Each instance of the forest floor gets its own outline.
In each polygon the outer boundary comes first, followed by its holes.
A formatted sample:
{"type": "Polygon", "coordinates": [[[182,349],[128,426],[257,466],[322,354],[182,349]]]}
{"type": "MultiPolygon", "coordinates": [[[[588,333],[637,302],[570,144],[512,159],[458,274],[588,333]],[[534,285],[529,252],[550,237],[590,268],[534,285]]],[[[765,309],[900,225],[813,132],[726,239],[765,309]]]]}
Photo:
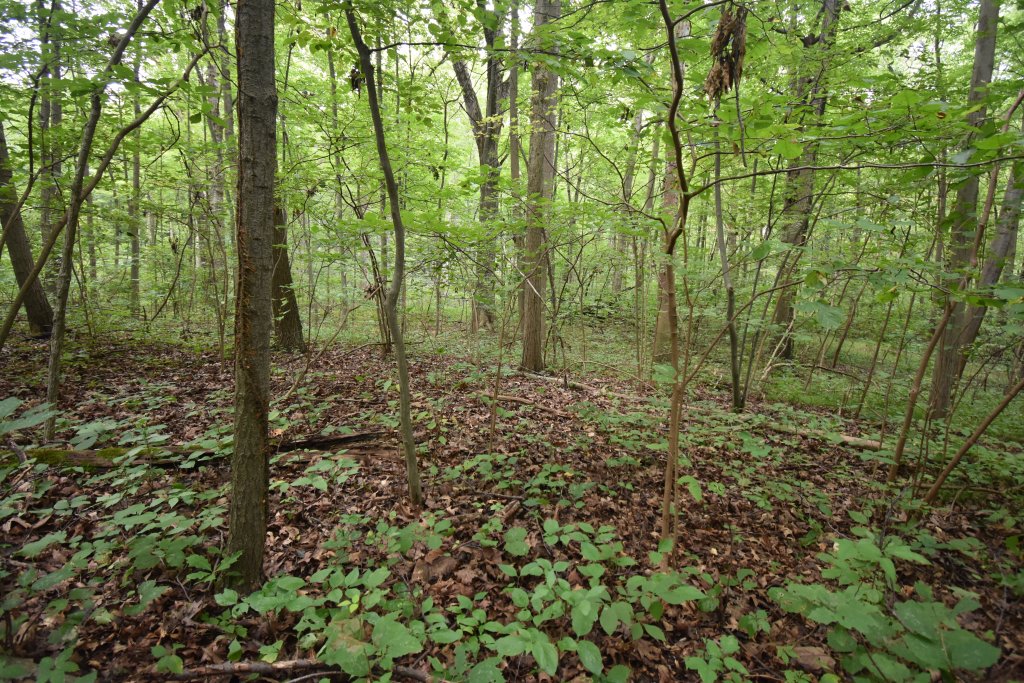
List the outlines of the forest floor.
{"type": "MultiPolygon", "coordinates": [[[[927,594],[951,607],[967,597],[958,624],[1001,649],[999,660],[976,679],[1000,682],[1024,677],[1024,571],[1011,493],[1020,496],[1019,482],[988,479],[954,484],[952,503],[914,517],[884,481],[876,454],[851,449],[819,434],[857,427],[782,405],[752,405],[747,416],[731,415],[708,396],[694,398],[684,417],[678,541],[669,562],[677,582],[657,582],[667,406],[662,390],[598,378],[576,378],[581,384],[505,371],[492,431],[493,370],[424,351],[412,355],[414,411],[428,509],[410,509],[397,434],[397,386],[378,346],[316,350],[311,358],[275,356],[273,405],[272,434],[281,440],[356,433],[347,449],[281,451],[273,457],[266,573],[271,579],[258,606],[218,587],[218,550],[226,535],[227,448],[231,422],[232,369],[213,354],[123,340],[71,349],[61,405],[60,441],[99,458],[105,446],[147,447],[114,467],[71,469],[64,465],[0,464],[0,613],[0,678],[60,671],[97,672],[98,681],[207,676],[218,663],[283,662],[267,679],[297,680],[311,673],[339,681],[343,659],[316,657],[326,638],[363,645],[372,678],[492,680],[494,671],[511,681],[591,680],[591,673],[642,681],[715,680],[811,681],[845,673],[834,629],[782,609],[776,590],[795,584],[844,585],[840,570],[851,570],[883,592],[879,607],[927,594]],[[868,569],[838,555],[840,539],[867,539],[886,556],[868,569]],[[346,604],[352,617],[346,622],[327,608],[346,604]],[[178,447],[170,457],[153,455],[168,445],[178,447]],[[773,429],[781,423],[810,436],[773,429]]],[[[0,395],[36,404],[43,397],[45,344],[25,342],[3,353],[0,395]]],[[[38,440],[37,431],[12,433],[21,448],[38,440]]]]}

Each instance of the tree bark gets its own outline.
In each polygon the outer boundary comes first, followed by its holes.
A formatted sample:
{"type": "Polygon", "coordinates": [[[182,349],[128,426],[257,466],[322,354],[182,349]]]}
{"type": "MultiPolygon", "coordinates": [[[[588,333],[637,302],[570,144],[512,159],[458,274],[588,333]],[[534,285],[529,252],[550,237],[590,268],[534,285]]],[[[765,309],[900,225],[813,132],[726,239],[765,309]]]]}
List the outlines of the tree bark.
{"type": "Polygon", "coordinates": [[[394,270],[386,301],[386,316],[394,344],[400,391],[400,423],[407,474],[407,480],[411,503],[417,509],[422,508],[424,502],[419,473],[411,414],[411,391],[403,331],[399,322],[398,303],[403,284],[405,265],[405,229],[402,217],[397,186],[388,151],[375,78],[375,72],[369,49],[362,37],[354,12],[347,7],[345,11],[348,26],[359,55],[361,68],[364,76],[378,155],[388,197],[393,225],[395,255],[394,270]]]}
{"type": "MultiPolygon", "coordinates": [[[[523,288],[523,337],[521,367],[526,370],[539,371],[544,368],[544,343],[545,335],[544,304],[547,264],[545,225],[550,214],[555,170],[555,140],[558,76],[537,62],[531,72],[531,134],[528,167],[528,201],[526,211],[527,232],[524,247],[523,270],[526,277],[523,288]]],[[[547,24],[558,19],[561,14],[561,0],[536,0],[534,11],[534,35],[547,24]]]]}
{"type": "MultiPolygon", "coordinates": [[[[39,119],[40,145],[40,227],[41,240],[45,243],[54,228],[54,215],[61,212],[58,181],[62,173],[62,154],[56,130],[62,122],[62,105],[53,87],[53,81],[61,79],[61,40],[54,30],[54,16],[62,11],[61,0],[53,0],[48,14],[42,0],[38,0],[40,49],[43,66],[40,77],[39,119]]],[[[60,256],[54,258],[53,267],[44,273],[44,282],[48,290],[55,291],[56,283],[56,274],[59,269],[60,256]]]]}
{"type": "MultiPolygon", "coordinates": [[[[100,118],[104,99],[104,91],[114,67],[120,64],[127,46],[159,0],[150,0],[138,12],[129,26],[120,37],[108,62],[92,89],[89,113],[81,137],[73,180],[69,192],[71,199],[64,218],[66,228],[57,282],[57,294],[53,328],[51,333],[47,375],[47,403],[58,405],[61,380],[62,358],[68,299],[73,272],[73,258],[81,209],[88,192],[84,192],[85,176],[88,170],[88,163],[100,118]]],[[[52,440],[55,433],[55,417],[51,417],[44,425],[44,438],[52,440]]],[[[47,244],[51,244],[58,231],[55,225],[47,244]]]]}
{"type": "MultiPolygon", "coordinates": [[[[933,369],[928,411],[932,419],[944,418],[948,414],[954,385],[957,379],[961,354],[963,350],[967,324],[966,307],[961,301],[952,301],[948,295],[946,305],[952,307],[949,320],[938,348],[938,352],[933,369]]],[[[985,101],[994,66],[999,6],[999,0],[981,0],[975,42],[975,51],[968,102],[978,108],[968,115],[968,125],[978,129],[986,119],[985,101]]],[[[977,209],[980,175],[972,173],[959,186],[950,215],[950,248],[948,252],[948,269],[953,272],[969,268],[976,257],[974,243],[978,228],[977,209]]],[[[973,133],[965,143],[965,148],[971,145],[973,133]]]]}
{"type": "MultiPolygon", "coordinates": [[[[669,269],[663,266],[658,278],[658,309],[655,321],[655,330],[652,351],[652,364],[668,364],[672,359],[671,342],[673,331],[678,331],[678,315],[677,308],[670,304],[669,287],[674,287],[674,272],[670,282],[668,277],[669,269]]],[[[680,207],[678,162],[676,155],[667,155],[667,159],[663,187],[662,211],[663,220],[668,224],[674,224],[680,207]]],[[[690,22],[679,22],[674,29],[676,39],[688,37],[690,30],[690,22]]],[[[685,78],[686,66],[684,62],[679,61],[679,78],[685,78]]],[[[671,85],[673,92],[676,88],[677,77],[673,66],[671,85]]]]}
{"type": "MultiPolygon", "coordinates": [[[[1024,197],[1024,163],[1017,162],[1011,169],[1007,178],[1001,211],[996,224],[996,233],[989,245],[978,288],[984,289],[992,287],[999,282],[1005,267],[1012,258],[1018,234],[1021,205],[1024,197]]],[[[967,351],[977,338],[987,311],[987,306],[972,306],[967,310],[964,332],[962,339],[964,352],[960,354],[958,376],[962,375],[967,359],[967,351]]]]}
{"type": "MultiPolygon", "coordinates": [[[[815,172],[811,169],[817,162],[818,146],[812,140],[805,147],[800,156],[790,162],[791,171],[786,173],[782,219],[785,223],[782,233],[782,241],[795,247],[801,247],[808,238],[810,219],[814,201],[815,172]]],[[[822,64],[817,67],[814,75],[794,78],[797,102],[805,102],[811,116],[816,122],[824,115],[827,98],[825,91],[825,79],[828,68],[827,62],[830,47],[835,35],[842,6],[837,0],[823,0],[819,33],[803,39],[804,45],[822,52],[822,64]]],[[[793,290],[787,289],[780,292],[773,317],[773,323],[781,333],[781,357],[788,359],[793,357],[794,349],[791,331],[794,319],[793,290]]],[[[795,267],[800,252],[789,250],[782,264],[780,282],[789,279],[789,274],[795,267]]],[[[804,112],[802,106],[799,118],[803,118],[804,112]]]]}
{"type": "MultiPolygon", "coordinates": [[[[2,120],[0,122],[0,214],[8,252],[19,288],[28,280],[34,264],[34,260],[18,204],[19,196],[13,181],[13,173],[2,120]]],[[[53,312],[41,284],[36,280],[31,284],[23,303],[32,334],[38,336],[49,336],[53,322],[53,312]]]]}
{"type": "Polygon", "coordinates": [[[274,2],[270,0],[239,0],[236,12],[235,38],[237,49],[238,175],[236,237],[238,257],[235,329],[235,403],[228,553],[241,553],[234,567],[236,586],[251,591],[262,579],[268,504],[269,471],[268,426],[270,363],[269,345],[272,326],[271,290],[273,267],[277,95],[275,81],[274,42],[274,2]]]}
{"type": "Polygon", "coordinates": [[[287,244],[286,213],[279,205],[274,207],[274,262],[272,288],[273,292],[274,325],[275,337],[281,349],[292,352],[306,352],[306,347],[298,305],[294,289],[287,244]]]}
{"type": "MultiPolygon", "coordinates": [[[[494,51],[495,40],[503,22],[503,15],[496,14],[493,27],[484,27],[486,88],[484,106],[482,110],[467,65],[464,60],[453,60],[452,65],[463,96],[464,107],[471,122],[481,171],[484,175],[480,186],[479,219],[485,228],[484,245],[478,254],[475,290],[471,326],[474,331],[492,326],[494,322],[494,269],[495,253],[491,222],[496,217],[498,207],[497,186],[501,170],[499,145],[503,122],[501,103],[506,97],[508,86],[503,80],[502,57],[494,51]]],[[[477,0],[478,10],[483,13],[496,13],[482,0],[477,0]]]]}
{"type": "MultiPolygon", "coordinates": [[[[132,317],[137,318],[139,314],[140,302],[140,286],[141,232],[143,228],[143,218],[141,210],[141,127],[134,132],[131,181],[132,187],[129,203],[130,231],[130,295],[129,306],[132,317]]],[[[135,118],[141,114],[139,92],[140,84],[141,46],[137,46],[133,68],[133,77],[136,89],[132,96],[133,111],[135,118]]],[[[136,0],[137,10],[141,8],[141,0],[136,0]]]]}

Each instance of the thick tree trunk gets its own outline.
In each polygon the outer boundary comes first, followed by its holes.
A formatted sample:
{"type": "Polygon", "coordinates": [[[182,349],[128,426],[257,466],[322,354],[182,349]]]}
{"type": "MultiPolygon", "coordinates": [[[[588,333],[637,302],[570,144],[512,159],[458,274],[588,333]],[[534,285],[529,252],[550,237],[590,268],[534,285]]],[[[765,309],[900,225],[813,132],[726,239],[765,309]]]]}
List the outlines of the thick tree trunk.
{"type": "MultiPolygon", "coordinates": [[[[933,419],[945,417],[949,411],[953,389],[957,379],[961,355],[964,347],[967,324],[966,306],[960,301],[947,301],[947,306],[952,306],[947,326],[941,340],[933,369],[928,411],[933,419]]],[[[981,0],[975,42],[975,51],[968,103],[978,108],[967,116],[969,125],[976,128],[980,127],[987,117],[984,103],[993,74],[999,7],[999,0],[981,0]]],[[[948,271],[955,272],[969,268],[976,255],[974,245],[978,228],[977,209],[980,175],[972,174],[959,185],[950,216],[950,247],[948,251],[948,271]]],[[[964,146],[970,146],[973,135],[968,138],[964,146]]]]}
{"type": "Polygon", "coordinates": [[[235,407],[228,552],[241,554],[233,569],[237,572],[237,585],[244,590],[252,590],[262,579],[268,504],[269,471],[268,426],[270,363],[269,349],[272,326],[271,290],[273,267],[277,92],[275,83],[274,40],[274,2],[270,0],[238,0],[236,16],[238,136],[239,152],[236,235],[238,257],[235,329],[235,407]]]}
{"type": "MultiPolygon", "coordinates": [[[[801,155],[792,161],[786,175],[782,216],[783,223],[782,241],[795,247],[803,246],[808,237],[811,214],[814,202],[815,172],[809,168],[817,163],[817,144],[812,141],[806,145],[801,155]]],[[[821,51],[822,64],[815,66],[813,76],[795,77],[796,98],[798,102],[806,102],[807,112],[817,122],[824,114],[826,105],[825,80],[828,69],[827,62],[842,6],[837,0],[823,0],[820,29],[817,34],[804,39],[804,46],[821,51]]],[[[793,302],[794,291],[789,288],[780,291],[772,321],[780,333],[781,357],[791,359],[795,353],[791,334],[795,313],[793,302]]],[[[793,250],[787,253],[782,264],[780,281],[788,280],[800,253],[793,250]]],[[[806,113],[802,109],[797,118],[801,120],[806,113]]]]}
{"type": "MultiPolygon", "coordinates": [[[[527,231],[524,246],[523,270],[526,277],[523,289],[523,337],[521,367],[530,371],[541,371],[544,367],[544,341],[545,337],[544,300],[548,261],[545,228],[550,211],[555,169],[555,140],[558,76],[538,63],[532,67],[531,128],[528,168],[528,199],[526,217],[527,231]]],[[[561,16],[561,0],[537,0],[534,9],[534,32],[561,16]]]]}
{"type": "MultiPolygon", "coordinates": [[[[0,122],[0,218],[2,222],[4,238],[19,288],[28,280],[35,262],[18,205],[19,195],[13,183],[13,174],[2,120],[0,122]]],[[[35,279],[30,287],[24,301],[24,306],[32,334],[38,336],[49,336],[53,322],[53,312],[41,284],[35,279]]]]}
{"type": "Polygon", "coordinates": [[[282,208],[274,206],[274,246],[273,293],[274,325],[275,337],[281,349],[294,352],[305,352],[306,346],[296,297],[294,289],[287,244],[286,215],[282,208]]]}
{"type": "MultiPolygon", "coordinates": [[[[978,288],[985,289],[995,285],[999,282],[1005,267],[1012,259],[1017,239],[1022,199],[1024,195],[1024,163],[1017,162],[1008,175],[1001,209],[996,226],[996,233],[989,245],[978,288]]],[[[960,356],[958,376],[962,375],[967,359],[967,350],[975,341],[979,333],[987,310],[986,306],[972,306],[967,310],[965,327],[962,339],[964,352],[960,356]]]]}

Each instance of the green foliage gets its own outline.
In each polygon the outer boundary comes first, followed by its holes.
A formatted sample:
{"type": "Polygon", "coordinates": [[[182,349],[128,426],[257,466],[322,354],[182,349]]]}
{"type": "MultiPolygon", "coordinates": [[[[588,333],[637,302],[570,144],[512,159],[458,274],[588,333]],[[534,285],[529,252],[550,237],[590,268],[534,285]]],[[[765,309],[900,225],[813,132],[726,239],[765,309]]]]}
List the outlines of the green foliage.
{"type": "Polygon", "coordinates": [[[936,670],[951,675],[959,671],[979,671],[998,661],[1000,650],[960,626],[957,617],[980,607],[974,599],[965,596],[952,608],[934,598],[932,589],[920,582],[914,587],[919,599],[906,601],[893,598],[893,591],[898,588],[896,560],[927,564],[926,559],[898,538],[890,536],[880,540],[867,533],[859,540],[839,539],[832,553],[821,557],[830,566],[822,572],[823,577],[832,579],[844,588],[836,590],[822,584],[793,584],[772,590],[771,595],[785,611],[801,614],[810,621],[829,627],[828,644],[840,655],[845,671],[866,680],[909,681],[928,680],[927,670],[936,670]]]}

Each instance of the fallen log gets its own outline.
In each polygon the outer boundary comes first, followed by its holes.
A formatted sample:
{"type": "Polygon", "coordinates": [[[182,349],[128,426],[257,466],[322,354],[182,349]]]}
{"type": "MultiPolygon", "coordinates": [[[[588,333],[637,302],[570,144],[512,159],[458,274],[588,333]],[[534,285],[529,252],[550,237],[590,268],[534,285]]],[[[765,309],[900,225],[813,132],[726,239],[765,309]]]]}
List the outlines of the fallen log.
{"type": "MultiPolygon", "coordinates": [[[[545,412],[547,412],[559,417],[566,418],[572,417],[567,413],[527,398],[511,395],[499,394],[497,398],[499,402],[507,402],[534,407],[545,412]]],[[[494,394],[483,392],[477,392],[476,396],[490,400],[494,400],[494,394]]]]}
{"type": "MultiPolygon", "coordinates": [[[[55,466],[80,467],[96,469],[110,469],[119,465],[115,461],[129,453],[133,449],[126,447],[109,447],[101,449],[70,449],[46,447],[23,449],[11,442],[12,452],[22,461],[33,458],[39,462],[55,466]]],[[[385,434],[381,430],[323,436],[313,436],[271,441],[271,449],[277,452],[303,450],[325,451],[333,448],[370,441],[385,434]]],[[[134,462],[154,466],[177,466],[182,462],[180,457],[168,457],[167,455],[187,456],[202,450],[194,447],[169,445],[156,447],[147,447],[140,450],[134,462]]]]}

